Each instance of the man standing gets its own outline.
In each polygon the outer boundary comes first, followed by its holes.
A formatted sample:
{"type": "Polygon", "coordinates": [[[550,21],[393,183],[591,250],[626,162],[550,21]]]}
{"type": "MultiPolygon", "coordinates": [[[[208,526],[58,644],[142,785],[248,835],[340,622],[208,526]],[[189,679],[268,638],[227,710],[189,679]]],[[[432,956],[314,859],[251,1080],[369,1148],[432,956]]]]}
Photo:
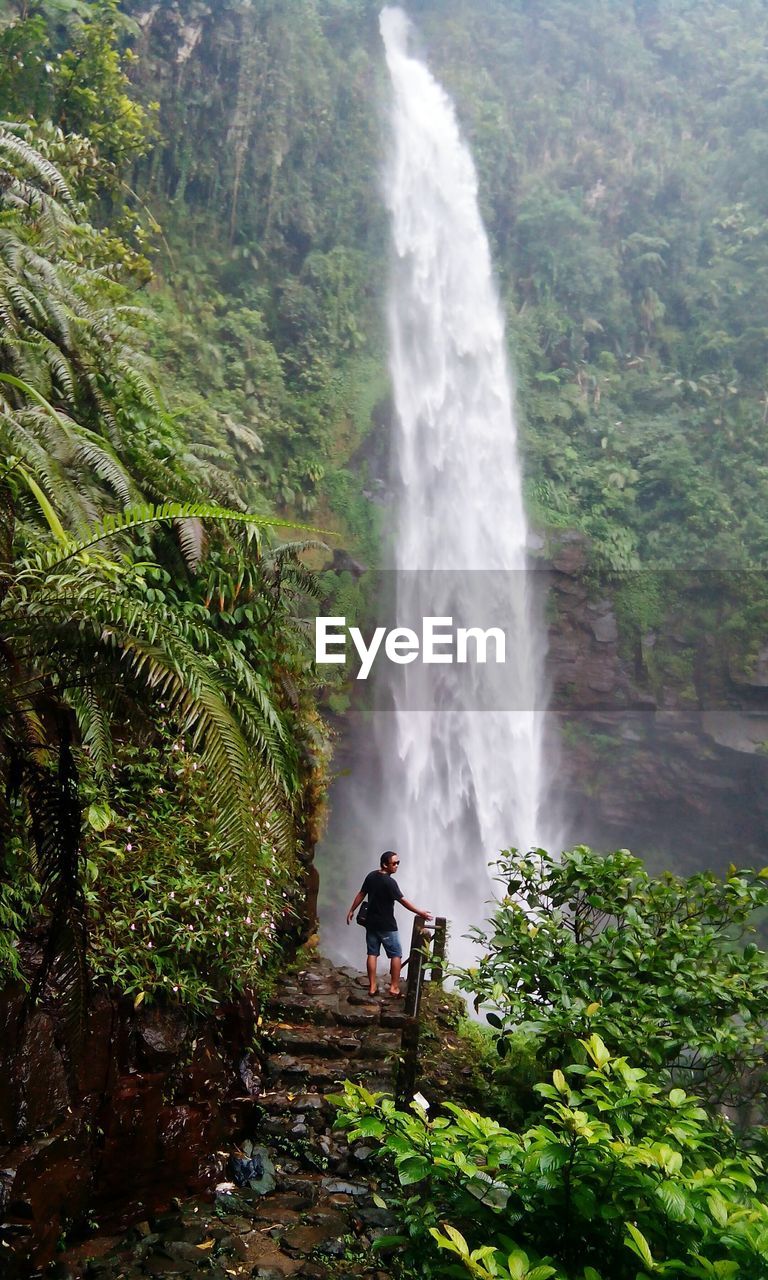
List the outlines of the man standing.
{"type": "Polygon", "coordinates": [[[347,914],[348,925],[366,896],[368,897],[368,913],[366,921],[367,971],[370,996],[377,994],[377,961],[383,943],[386,955],[390,961],[390,978],[389,995],[397,997],[401,995],[399,983],[402,960],[402,948],[394,912],[395,901],[399,902],[410,911],[426,920],[432,919],[432,914],[415,906],[404,897],[394,877],[394,873],[400,863],[399,855],[391,850],[381,854],[379,870],[370,872],[366,877],[347,914]]]}

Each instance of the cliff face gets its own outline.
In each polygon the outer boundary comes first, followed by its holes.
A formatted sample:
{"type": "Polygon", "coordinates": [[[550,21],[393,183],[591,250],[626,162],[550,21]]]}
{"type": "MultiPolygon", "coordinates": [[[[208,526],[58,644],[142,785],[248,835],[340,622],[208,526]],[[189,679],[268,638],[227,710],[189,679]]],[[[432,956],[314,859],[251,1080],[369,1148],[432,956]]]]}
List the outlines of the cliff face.
{"type": "Polygon", "coordinates": [[[617,620],[615,602],[609,590],[599,591],[589,582],[585,541],[578,533],[568,532],[556,538],[550,557],[552,617],[549,629],[548,667],[552,688],[552,705],[560,723],[562,769],[558,789],[569,832],[575,839],[601,847],[629,846],[656,866],[681,871],[765,861],[764,831],[768,812],[768,756],[762,748],[768,737],[768,677],[764,653],[740,658],[720,635],[704,632],[692,637],[674,614],[658,627],[628,640],[617,620]]]}
{"type": "Polygon", "coordinates": [[[207,1184],[215,1171],[216,1149],[247,1119],[260,1088],[260,1063],[251,1053],[258,1011],[247,1003],[218,1010],[213,1018],[195,1021],[176,1008],[133,1008],[132,1001],[102,994],[93,999],[82,1044],[75,1046],[66,1032],[65,1019],[54,1004],[39,1006],[22,1019],[22,994],[8,988],[0,994],[0,1239],[12,1249],[5,1254],[6,1275],[22,1277],[51,1257],[62,1234],[96,1220],[103,1229],[117,1229],[207,1184]]]}

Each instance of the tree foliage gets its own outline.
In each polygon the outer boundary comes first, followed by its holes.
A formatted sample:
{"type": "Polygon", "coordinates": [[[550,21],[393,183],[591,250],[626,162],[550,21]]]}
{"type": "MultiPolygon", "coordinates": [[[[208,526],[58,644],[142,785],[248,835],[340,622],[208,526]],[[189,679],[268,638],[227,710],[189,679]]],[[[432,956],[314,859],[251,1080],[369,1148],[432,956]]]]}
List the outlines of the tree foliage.
{"type": "Polygon", "coordinates": [[[581,1038],[597,1033],[640,1066],[667,1072],[719,1106],[725,1100],[738,1107],[765,1090],[765,1029],[768,1012],[768,954],[755,942],[757,916],[768,904],[768,872],[731,871],[724,880],[707,871],[685,879],[669,874],[653,880],[638,859],[624,850],[603,857],[579,846],[557,861],[541,850],[522,856],[510,850],[499,866],[506,893],[492,917],[490,931],[476,931],[480,955],[477,967],[459,977],[459,984],[487,1009],[488,1020],[498,1033],[497,1047],[503,1057],[507,1033],[521,1028],[536,1040],[547,1060],[560,1061],[581,1038]]]}
{"type": "MultiPolygon", "coordinates": [[[[88,812],[104,833],[115,819],[110,804],[114,736],[130,740],[136,720],[144,741],[169,723],[205,771],[208,823],[231,875],[247,886],[278,856],[288,868],[303,840],[300,787],[313,766],[300,763],[300,742],[304,745],[301,637],[289,614],[307,581],[295,543],[271,549],[262,535],[281,521],[245,512],[233,481],[208,460],[195,455],[156,388],[153,366],[140,351],[147,319],[133,297],[146,265],[122,242],[93,226],[73,192],[77,185],[44,152],[50,135],[43,131],[41,150],[31,129],[10,126],[0,131],[0,158],[5,167],[0,193],[0,420],[2,523],[0,617],[0,767],[5,793],[0,819],[15,865],[4,868],[16,884],[37,881],[45,913],[46,943],[32,990],[36,995],[55,969],[61,986],[82,1001],[88,904],[84,897],[83,796],[97,790],[88,812]],[[238,510],[198,499],[205,492],[229,497],[238,510]],[[290,704],[282,683],[290,671],[297,680],[290,704]]],[[[54,134],[57,151],[76,168],[91,144],[77,137],[54,134]]],[[[29,926],[10,887],[2,907],[15,930],[29,926]]],[[[7,952],[5,966],[18,973],[18,962],[7,952]]]]}
{"type": "Polygon", "coordinates": [[[430,1099],[416,1093],[408,1111],[349,1082],[338,1099],[340,1128],[379,1151],[383,1198],[403,1229],[380,1246],[402,1247],[406,1267],[423,1276],[466,1275],[485,1280],[647,1280],[651,1276],[742,1280],[768,1274],[765,1145],[764,1117],[765,1008],[768,954],[743,936],[766,903],[766,876],[732,870],[724,882],[710,875],[652,880],[626,850],[601,858],[580,847],[557,863],[541,850],[525,860],[508,852],[501,865],[508,893],[496,908],[478,967],[457,973],[459,984],[486,1013],[498,1052],[488,1097],[496,1112],[485,1117],[449,1100],[432,1110],[430,1099]],[[728,1097],[739,1126],[727,1118],[722,1098],[728,1097]],[[531,1066],[539,1077],[530,1091],[531,1066]]]}
{"type": "Polygon", "coordinates": [[[433,1120],[417,1097],[408,1112],[347,1082],[340,1104],[340,1125],[354,1138],[377,1142],[388,1167],[386,1196],[408,1232],[391,1243],[408,1243],[408,1257],[418,1261],[419,1275],[467,1275],[485,1280],[633,1280],[650,1275],[705,1278],[763,1276],[768,1238],[768,1210],[764,1202],[765,1172],[761,1160],[738,1149],[726,1122],[710,1119],[697,1098],[680,1088],[664,1089],[643,1070],[610,1053],[598,1035],[581,1042],[585,1061],[568,1065],[536,1088],[543,1102],[541,1112],[519,1133],[450,1102],[433,1120]]]}

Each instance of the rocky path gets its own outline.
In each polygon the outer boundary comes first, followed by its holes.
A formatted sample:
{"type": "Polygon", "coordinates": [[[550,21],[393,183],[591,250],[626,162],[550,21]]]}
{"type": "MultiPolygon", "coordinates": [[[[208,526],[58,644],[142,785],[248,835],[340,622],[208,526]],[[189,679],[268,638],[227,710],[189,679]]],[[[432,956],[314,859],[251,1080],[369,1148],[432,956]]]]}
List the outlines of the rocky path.
{"type": "Polygon", "coordinates": [[[224,1177],[210,1200],[185,1201],[175,1211],[136,1226],[123,1241],[90,1241],[69,1253],[48,1273],[67,1280],[82,1276],[112,1280],[135,1280],[144,1276],[204,1276],[211,1280],[250,1276],[262,1280],[322,1280],[326,1278],[386,1280],[390,1272],[369,1250],[375,1238],[393,1229],[388,1214],[374,1204],[367,1165],[372,1151],[363,1144],[348,1145],[342,1135],[332,1132],[333,1109],[328,1100],[344,1079],[356,1080],[375,1090],[391,1091],[402,1029],[406,1021],[400,1002],[383,994],[371,1001],[365,980],[358,973],[318,957],[281,982],[266,1012],[264,1077],[251,1134],[229,1156],[224,1177]]]}

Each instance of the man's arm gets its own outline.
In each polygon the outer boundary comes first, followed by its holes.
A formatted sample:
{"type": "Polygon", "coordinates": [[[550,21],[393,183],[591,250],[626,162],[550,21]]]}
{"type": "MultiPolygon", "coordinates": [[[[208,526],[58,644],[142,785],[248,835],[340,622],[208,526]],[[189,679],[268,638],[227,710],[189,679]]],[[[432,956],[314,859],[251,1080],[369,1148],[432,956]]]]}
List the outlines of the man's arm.
{"type": "Polygon", "coordinates": [[[347,914],[346,921],[348,926],[349,925],[356,911],[363,901],[366,895],[364,890],[361,889],[357,894],[347,914]]]}
{"type": "Polygon", "coordinates": [[[416,915],[421,917],[426,920],[431,920],[433,917],[432,913],[421,909],[417,907],[404,897],[401,897],[398,902],[416,915]]]}

